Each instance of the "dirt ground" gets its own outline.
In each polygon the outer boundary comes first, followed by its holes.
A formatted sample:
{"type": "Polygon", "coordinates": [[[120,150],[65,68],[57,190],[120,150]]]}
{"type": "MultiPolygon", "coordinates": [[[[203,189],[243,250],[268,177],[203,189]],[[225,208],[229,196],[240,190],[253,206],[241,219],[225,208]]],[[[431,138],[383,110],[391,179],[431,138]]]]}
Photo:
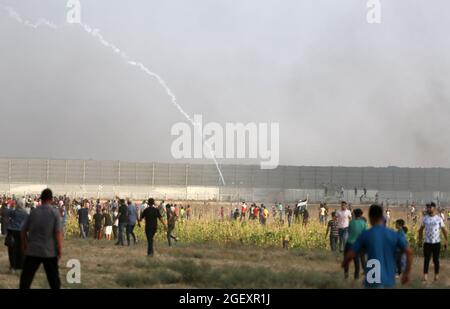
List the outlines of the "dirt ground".
{"type": "MultiPolygon", "coordinates": [[[[188,244],[178,243],[175,247],[169,248],[166,243],[156,242],[156,255],[152,258],[146,257],[146,242],[141,240],[134,246],[116,247],[113,241],[83,240],[65,240],[63,256],[60,262],[60,276],[63,288],[217,288],[361,288],[362,280],[344,279],[340,264],[343,256],[324,250],[311,251],[293,250],[284,250],[280,248],[264,248],[235,245],[220,247],[213,244],[188,244]],[[81,266],[81,283],[69,284],[66,279],[69,269],[66,265],[69,259],[79,259],[81,266]]],[[[441,259],[441,277],[439,282],[430,281],[424,285],[421,281],[422,258],[415,257],[413,266],[412,281],[406,288],[450,288],[450,259],[441,259]]],[[[19,283],[19,273],[12,274],[9,269],[6,246],[0,252],[0,288],[17,288],[19,283]]],[[[33,288],[48,288],[42,265],[34,279],[33,288]]],[[[350,269],[351,275],[353,270],[352,265],[350,269]]]]}

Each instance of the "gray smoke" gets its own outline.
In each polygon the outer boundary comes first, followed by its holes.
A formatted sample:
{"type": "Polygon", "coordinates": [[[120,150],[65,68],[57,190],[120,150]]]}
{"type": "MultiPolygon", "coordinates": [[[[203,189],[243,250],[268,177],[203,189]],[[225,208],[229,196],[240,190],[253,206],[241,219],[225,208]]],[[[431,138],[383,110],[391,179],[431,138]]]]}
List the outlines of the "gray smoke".
{"type": "MultiPolygon", "coordinates": [[[[131,2],[98,0],[82,2],[82,21],[101,30],[103,36],[161,75],[174,92],[187,114],[203,114],[204,122],[280,122],[280,159],[282,164],[307,165],[396,166],[449,166],[449,133],[447,122],[449,118],[450,44],[448,38],[450,3],[444,0],[436,0],[429,3],[418,0],[382,1],[382,25],[368,25],[365,19],[365,1],[355,0],[287,1],[263,0],[236,1],[180,0],[131,2]]],[[[109,51],[78,29],[57,30],[46,29],[32,30],[17,23],[5,12],[0,12],[0,139],[0,157],[74,158],[172,162],[170,128],[176,122],[185,121],[157,82],[151,83],[142,72],[132,70],[109,51]]],[[[57,25],[65,23],[66,9],[64,1],[46,1],[0,0],[2,4],[13,6],[28,20],[48,19],[57,25]]],[[[256,163],[250,160],[232,162],[256,163]]]]}

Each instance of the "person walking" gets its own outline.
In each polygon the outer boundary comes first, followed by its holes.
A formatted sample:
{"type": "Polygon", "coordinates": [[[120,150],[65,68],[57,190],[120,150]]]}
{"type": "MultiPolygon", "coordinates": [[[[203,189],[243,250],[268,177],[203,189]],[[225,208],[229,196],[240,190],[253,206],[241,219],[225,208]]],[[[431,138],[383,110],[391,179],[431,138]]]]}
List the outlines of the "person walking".
{"type": "Polygon", "coordinates": [[[167,209],[166,214],[167,212],[167,238],[169,247],[173,246],[171,240],[173,239],[178,242],[178,238],[177,237],[173,235],[173,231],[174,231],[177,218],[174,207],[172,207],[168,204],[166,207],[167,209]]]}
{"type": "Polygon", "coordinates": [[[349,222],[352,218],[352,214],[351,213],[347,208],[347,204],[344,200],[341,203],[341,209],[336,212],[337,220],[339,235],[339,252],[343,252],[345,244],[346,244],[348,236],[348,230],[349,222]]]}
{"type": "Polygon", "coordinates": [[[79,209],[78,212],[78,220],[80,232],[80,237],[82,238],[87,238],[89,219],[89,215],[88,204],[89,203],[85,202],[83,208],[79,209]]]}
{"type": "MultiPolygon", "coordinates": [[[[356,240],[367,228],[366,221],[362,218],[363,212],[360,208],[354,210],[354,218],[356,219],[350,221],[348,231],[348,238],[345,247],[344,251],[344,255],[349,251],[356,240]]],[[[359,279],[360,271],[360,267],[366,265],[365,259],[365,255],[364,250],[361,250],[353,259],[355,269],[354,276],[355,280],[359,279]]],[[[349,275],[349,269],[348,264],[344,269],[344,277],[347,279],[349,275]]]]}
{"type": "Polygon", "coordinates": [[[124,231],[126,228],[128,224],[128,208],[123,199],[121,199],[119,203],[120,204],[118,212],[118,219],[119,231],[118,240],[116,244],[116,245],[120,245],[124,246],[124,231]]]}
{"type": "Polygon", "coordinates": [[[444,223],[442,219],[436,212],[436,206],[434,202],[433,202],[426,205],[426,210],[427,214],[423,218],[421,226],[419,230],[419,244],[422,244],[423,237],[423,233],[425,230],[425,241],[423,244],[424,264],[423,271],[423,281],[428,281],[428,271],[430,262],[431,254],[433,258],[434,270],[435,275],[434,279],[436,282],[439,278],[440,263],[439,258],[441,247],[441,243],[440,234],[442,230],[445,239],[444,246],[446,250],[448,243],[448,237],[446,228],[444,223]]]}
{"type": "Polygon", "coordinates": [[[396,255],[398,251],[406,254],[407,260],[406,267],[401,280],[402,284],[407,284],[410,280],[411,269],[413,258],[412,251],[403,235],[388,228],[384,225],[383,209],[380,205],[374,204],[369,207],[369,220],[372,227],[361,234],[353,244],[345,256],[341,266],[345,269],[352,260],[364,249],[367,254],[368,261],[365,268],[366,275],[364,284],[366,288],[391,288],[395,286],[396,264],[396,255]]]}
{"type": "Polygon", "coordinates": [[[332,212],[332,218],[328,223],[325,237],[327,237],[327,236],[329,232],[330,247],[333,252],[337,251],[337,246],[339,237],[339,233],[337,219],[336,212],[332,212]]]}
{"type": "Polygon", "coordinates": [[[49,285],[53,289],[60,289],[60,283],[58,262],[61,257],[62,251],[62,229],[59,211],[51,207],[53,196],[51,189],[44,189],[41,194],[41,199],[42,205],[33,210],[27,218],[21,231],[22,246],[25,256],[22,273],[20,279],[20,289],[28,289],[30,288],[36,272],[41,264],[43,263],[49,285]]]}
{"type": "Polygon", "coordinates": [[[5,241],[8,247],[8,253],[11,271],[14,272],[18,270],[22,269],[24,258],[21,245],[21,230],[24,223],[28,217],[28,215],[25,209],[25,203],[24,199],[19,199],[17,202],[15,207],[9,211],[9,221],[7,235],[5,241]]]}
{"type": "Polygon", "coordinates": [[[126,229],[127,245],[130,246],[130,234],[133,238],[133,243],[136,244],[137,242],[137,238],[134,232],[134,230],[136,223],[138,219],[138,215],[136,207],[131,201],[128,201],[128,223],[126,227],[126,229]]]}
{"type": "Polygon", "coordinates": [[[142,212],[140,217],[138,221],[138,226],[140,226],[140,222],[145,218],[145,233],[147,238],[148,244],[147,255],[151,257],[154,255],[153,240],[155,234],[157,230],[157,221],[159,220],[163,226],[167,229],[167,227],[162,218],[161,212],[155,207],[155,203],[153,198],[148,199],[148,207],[142,212]]]}

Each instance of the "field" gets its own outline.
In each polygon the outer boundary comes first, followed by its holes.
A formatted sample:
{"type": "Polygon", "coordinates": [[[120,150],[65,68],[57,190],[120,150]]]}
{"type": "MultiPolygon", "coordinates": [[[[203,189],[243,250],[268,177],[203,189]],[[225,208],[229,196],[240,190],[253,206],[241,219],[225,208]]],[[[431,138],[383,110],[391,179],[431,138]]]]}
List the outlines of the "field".
{"type": "MultiPolygon", "coordinates": [[[[142,228],[137,230],[139,241],[137,245],[121,247],[114,246],[114,241],[88,239],[83,241],[76,236],[78,232],[74,221],[70,222],[60,265],[62,284],[64,288],[357,288],[361,287],[361,281],[344,280],[340,265],[342,254],[330,252],[325,234],[325,226],[319,225],[313,205],[310,224],[305,228],[298,223],[289,228],[272,218],[265,227],[256,222],[234,222],[229,220],[219,221],[217,206],[212,211],[210,205],[193,205],[193,217],[190,221],[178,222],[175,234],[181,239],[173,248],[168,247],[163,230],[158,231],[154,258],[146,258],[146,244],[142,228]],[[81,284],[66,283],[66,262],[71,259],[78,259],[81,264],[81,284]],[[282,248],[282,237],[290,235],[289,251],[282,248]]],[[[414,228],[410,228],[409,239],[416,251],[410,288],[450,288],[450,262],[448,251],[444,253],[441,262],[441,277],[439,283],[429,282],[424,284],[420,281],[423,260],[419,251],[415,244],[417,234],[414,228]]],[[[17,288],[19,275],[9,273],[7,256],[5,248],[0,255],[0,288],[17,288]]],[[[45,274],[41,268],[32,287],[47,288],[45,274]]],[[[395,211],[393,218],[404,217],[402,211],[395,211]]],[[[350,276],[353,269],[351,265],[350,276]]]]}

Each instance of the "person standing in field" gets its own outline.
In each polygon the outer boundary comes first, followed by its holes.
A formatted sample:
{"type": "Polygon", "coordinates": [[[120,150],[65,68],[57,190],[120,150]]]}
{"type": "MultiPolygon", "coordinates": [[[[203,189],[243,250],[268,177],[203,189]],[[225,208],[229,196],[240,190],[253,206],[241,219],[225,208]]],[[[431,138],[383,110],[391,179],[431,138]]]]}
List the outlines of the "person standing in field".
{"type": "Polygon", "coordinates": [[[326,209],[324,205],[324,204],[321,203],[320,205],[319,212],[319,220],[320,224],[325,224],[326,220],[325,222],[325,217],[326,209]]]}
{"type": "Polygon", "coordinates": [[[95,213],[93,217],[94,225],[94,239],[101,240],[102,238],[103,233],[104,217],[101,212],[97,207],[96,211],[96,215],[95,213]]]}
{"type": "Polygon", "coordinates": [[[105,231],[105,236],[107,241],[111,240],[112,228],[112,220],[111,215],[106,211],[108,210],[104,209],[102,211],[104,219],[105,231]]]}
{"type": "Polygon", "coordinates": [[[269,216],[269,210],[264,206],[263,205],[263,210],[262,214],[263,216],[263,220],[262,224],[265,225],[266,225],[267,220],[269,216]]]}
{"type": "Polygon", "coordinates": [[[31,212],[24,225],[21,232],[22,246],[25,256],[23,268],[20,279],[20,289],[29,289],[32,283],[35,274],[41,264],[43,263],[49,285],[53,289],[60,289],[60,283],[58,262],[61,257],[62,251],[62,230],[60,216],[59,212],[51,207],[51,203],[53,199],[53,192],[49,189],[44,189],[41,194],[41,199],[42,205],[31,212]]]}
{"type": "MultiPolygon", "coordinates": [[[[190,220],[191,216],[191,209],[190,205],[187,205],[186,212],[186,220],[190,220]]],[[[222,219],[223,221],[223,217],[222,215],[222,219]]]]}
{"type": "Polygon", "coordinates": [[[176,212],[175,211],[175,207],[168,204],[166,207],[167,209],[166,214],[167,212],[167,238],[169,247],[173,246],[172,245],[172,239],[178,242],[178,238],[174,235],[173,236],[173,231],[174,231],[177,218],[176,212]]]}
{"type": "Polygon", "coordinates": [[[113,234],[113,239],[116,240],[118,239],[118,232],[119,220],[118,215],[119,213],[117,207],[114,207],[112,210],[113,217],[112,215],[113,221],[113,228],[112,226],[113,234]]]}
{"type": "Polygon", "coordinates": [[[407,264],[401,280],[402,284],[407,284],[410,280],[410,275],[413,257],[412,252],[404,236],[384,226],[383,209],[380,205],[374,204],[369,207],[369,220],[372,227],[361,234],[355,241],[346,255],[342,263],[343,269],[347,268],[349,263],[364,249],[367,254],[368,261],[365,268],[365,281],[364,283],[366,288],[391,288],[395,286],[396,256],[398,250],[407,255],[407,264]]]}
{"type": "Polygon", "coordinates": [[[348,236],[348,230],[349,222],[352,218],[352,214],[351,213],[347,208],[347,204],[344,200],[341,203],[341,209],[336,212],[339,234],[339,252],[343,252],[344,248],[345,243],[346,244],[348,236]]]}
{"type": "Polygon", "coordinates": [[[337,249],[337,247],[339,236],[338,226],[336,212],[332,212],[332,218],[328,223],[325,238],[329,234],[330,245],[331,251],[335,252],[337,249]]]}
{"type": "Polygon", "coordinates": [[[388,207],[386,210],[386,225],[389,226],[390,226],[391,212],[391,211],[388,207]]]}
{"type": "MultiPolygon", "coordinates": [[[[344,252],[344,256],[349,252],[352,246],[356,240],[367,228],[366,221],[362,219],[363,211],[359,208],[354,210],[354,215],[355,219],[350,221],[348,229],[348,237],[347,242],[345,246],[344,252]]],[[[360,252],[356,254],[353,260],[355,268],[354,277],[355,280],[359,279],[360,271],[360,266],[366,265],[365,260],[365,255],[364,250],[360,250],[360,252]]],[[[344,277],[347,279],[349,275],[349,264],[344,269],[344,277]]]]}
{"type": "Polygon", "coordinates": [[[306,207],[303,211],[303,217],[302,215],[303,219],[302,226],[305,227],[306,227],[309,221],[309,212],[306,207]]]}
{"type": "Polygon", "coordinates": [[[147,238],[148,244],[147,255],[150,257],[154,256],[153,239],[157,231],[157,221],[159,220],[163,226],[167,229],[167,227],[162,218],[161,213],[159,209],[155,207],[155,203],[153,198],[148,199],[148,206],[141,214],[140,218],[138,222],[138,226],[140,226],[140,221],[145,220],[145,233],[147,238]]]}
{"type": "Polygon", "coordinates": [[[24,208],[25,204],[24,199],[19,199],[16,204],[14,208],[9,210],[9,222],[7,235],[4,243],[8,246],[8,253],[11,271],[14,272],[17,270],[22,269],[24,258],[22,250],[21,241],[21,230],[24,223],[28,217],[28,215],[24,208]]]}
{"type": "Polygon", "coordinates": [[[293,216],[293,212],[292,208],[288,205],[286,209],[286,214],[288,222],[288,227],[291,227],[292,223],[293,216]]]}
{"type": "Polygon", "coordinates": [[[88,212],[88,204],[86,201],[83,205],[83,207],[78,210],[78,220],[80,232],[80,237],[85,238],[87,237],[88,226],[89,222],[88,212]]]}
{"type": "Polygon", "coordinates": [[[245,220],[246,213],[247,209],[247,204],[244,202],[242,202],[241,207],[240,221],[245,220]]]}
{"type": "Polygon", "coordinates": [[[434,202],[433,202],[426,205],[426,210],[427,214],[423,218],[421,226],[419,230],[419,244],[422,244],[423,237],[423,233],[425,230],[425,241],[423,245],[424,262],[423,273],[423,281],[428,281],[428,271],[430,262],[431,254],[433,258],[434,270],[435,275],[434,278],[435,282],[439,279],[439,275],[440,265],[439,258],[441,247],[441,243],[440,234],[442,230],[445,240],[444,244],[444,248],[447,249],[448,240],[447,235],[447,231],[445,227],[444,223],[441,217],[436,214],[436,206],[434,202]]]}
{"type": "Polygon", "coordinates": [[[126,228],[127,245],[130,246],[130,234],[133,238],[133,243],[136,244],[137,242],[137,238],[134,232],[134,230],[136,223],[138,219],[138,214],[136,206],[129,199],[127,209],[128,216],[128,220],[126,228]]]}
{"type": "Polygon", "coordinates": [[[280,202],[277,207],[278,207],[278,211],[280,219],[280,221],[283,221],[283,204],[280,202]]]}
{"type": "Polygon", "coordinates": [[[253,211],[253,219],[255,220],[259,220],[259,213],[260,209],[255,203],[253,211]]]}

